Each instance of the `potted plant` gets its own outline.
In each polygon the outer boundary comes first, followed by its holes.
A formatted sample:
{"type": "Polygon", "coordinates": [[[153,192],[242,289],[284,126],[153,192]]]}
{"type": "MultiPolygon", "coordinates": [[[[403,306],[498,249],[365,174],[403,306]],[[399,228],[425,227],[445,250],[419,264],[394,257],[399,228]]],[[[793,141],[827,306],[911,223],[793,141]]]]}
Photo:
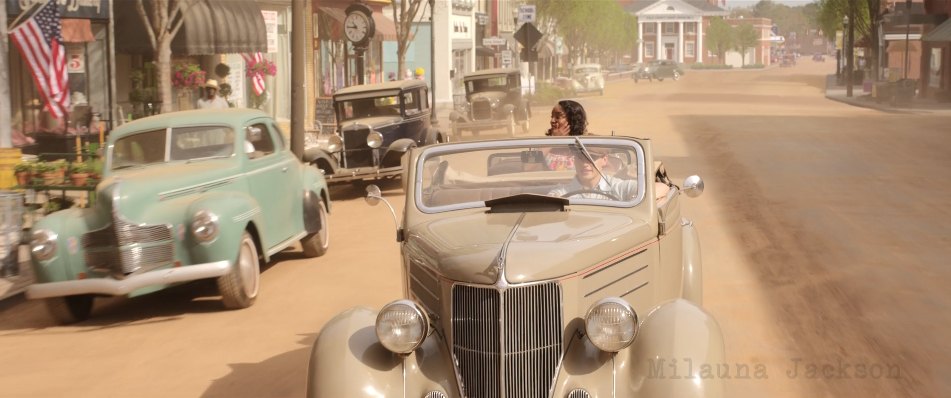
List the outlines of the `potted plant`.
{"type": "Polygon", "coordinates": [[[34,170],[35,162],[22,162],[14,165],[14,172],[16,176],[17,182],[19,186],[24,187],[30,185],[33,175],[34,170]]]}
{"type": "Polygon", "coordinates": [[[89,175],[89,171],[90,167],[85,163],[78,162],[70,164],[70,178],[72,181],[73,186],[81,187],[86,185],[89,175]]]}
{"type": "Polygon", "coordinates": [[[62,182],[62,178],[58,176],[57,166],[49,162],[37,162],[34,167],[34,177],[38,177],[42,178],[42,185],[55,185],[62,182]]]}

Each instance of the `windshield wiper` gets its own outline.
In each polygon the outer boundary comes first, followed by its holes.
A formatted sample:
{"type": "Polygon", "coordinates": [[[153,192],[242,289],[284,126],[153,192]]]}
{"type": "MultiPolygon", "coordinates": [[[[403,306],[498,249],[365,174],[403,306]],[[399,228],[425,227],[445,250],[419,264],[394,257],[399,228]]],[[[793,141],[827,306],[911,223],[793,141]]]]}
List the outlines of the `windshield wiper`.
{"type": "Polygon", "coordinates": [[[590,162],[594,168],[605,182],[608,182],[605,176],[602,172],[597,166],[593,158],[588,151],[578,136],[574,136],[577,145],[581,148],[582,152],[585,156],[586,160],[590,162]]]}

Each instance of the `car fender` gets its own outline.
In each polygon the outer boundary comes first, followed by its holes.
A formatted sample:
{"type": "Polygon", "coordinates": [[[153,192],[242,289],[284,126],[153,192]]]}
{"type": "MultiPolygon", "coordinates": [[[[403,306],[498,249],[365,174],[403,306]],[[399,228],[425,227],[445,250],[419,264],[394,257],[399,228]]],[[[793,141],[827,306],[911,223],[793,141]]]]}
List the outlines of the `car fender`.
{"type": "MultiPolygon", "coordinates": [[[[34,271],[34,277],[37,282],[55,282],[73,280],[77,274],[87,272],[81,253],[82,236],[91,230],[89,226],[101,227],[109,224],[112,219],[95,220],[97,213],[90,209],[70,208],[49,214],[37,220],[31,227],[31,231],[46,230],[57,234],[55,253],[49,260],[38,260],[30,256],[34,271]],[[73,252],[74,248],[78,252],[73,252]]],[[[27,236],[28,241],[33,237],[27,236]]]]}
{"type": "Polygon", "coordinates": [[[401,138],[390,144],[381,160],[380,167],[383,168],[396,167],[401,165],[402,156],[409,150],[417,145],[415,141],[409,138],[401,138]]]}
{"type": "Polygon", "coordinates": [[[458,389],[451,361],[444,343],[435,332],[430,334],[424,343],[412,353],[403,356],[392,353],[380,344],[375,331],[376,311],[363,307],[356,307],[343,312],[332,319],[323,327],[310,353],[307,380],[307,398],[349,397],[421,397],[431,391],[440,391],[450,396],[456,396],[458,389]]]}
{"type": "Polygon", "coordinates": [[[446,141],[446,137],[442,133],[441,131],[437,129],[432,127],[428,127],[426,131],[424,143],[427,145],[431,145],[446,141]]]}
{"type": "Polygon", "coordinates": [[[468,122],[468,119],[466,115],[458,111],[454,110],[450,112],[449,119],[450,121],[455,123],[458,122],[464,123],[468,122]]]}
{"type": "Polygon", "coordinates": [[[723,385],[718,365],[724,364],[724,346],[722,332],[716,320],[702,308],[684,299],[676,299],[662,303],[651,310],[641,324],[638,334],[632,346],[618,354],[616,367],[619,379],[629,380],[618,380],[618,396],[657,397],[699,397],[714,398],[723,396],[723,385]]]}
{"type": "Polygon", "coordinates": [[[702,305],[703,293],[702,266],[702,260],[699,235],[692,221],[684,218],[682,223],[683,245],[683,260],[682,297],[692,302],[697,305],[702,305]]]}
{"type": "Polygon", "coordinates": [[[323,201],[326,207],[328,214],[331,210],[331,202],[329,195],[326,180],[319,170],[315,170],[309,167],[303,167],[301,175],[301,183],[306,195],[306,192],[309,191],[317,195],[316,197],[323,201]]]}
{"type": "Polygon", "coordinates": [[[260,236],[267,233],[264,226],[260,205],[250,196],[233,192],[211,192],[205,194],[189,203],[185,215],[186,219],[184,237],[180,236],[186,245],[193,264],[206,263],[225,260],[231,262],[235,261],[243,232],[251,225],[251,233],[255,240],[259,250],[265,255],[265,261],[269,260],[261,246],[260,236]],[[191,236],[190,225],[191,217],[198,211],[203,209],[210,211],[218,217],[219,223],[219,234],[214,240],[208,243],[196,243],[191,236]]]}
{"type": "Polygon", "coordinates": [[[303,163],[313,165],[323,172],[324,175],[333,175],[339,166],[338,162],[332,155],[332,154],[318,147],[312,147],[308,148],[305,148],[304,154],[302,158],[303,163]]]}
{"type": "Polygon", "coordinates": [[[303,223],[305,230],[309,235],[320,231],[323,223],[327,221],[320,218],[320,203],[325,201],[322,195],[310,190],[305,190],[303,196],[303,208],[302,206],[303,223]]]}

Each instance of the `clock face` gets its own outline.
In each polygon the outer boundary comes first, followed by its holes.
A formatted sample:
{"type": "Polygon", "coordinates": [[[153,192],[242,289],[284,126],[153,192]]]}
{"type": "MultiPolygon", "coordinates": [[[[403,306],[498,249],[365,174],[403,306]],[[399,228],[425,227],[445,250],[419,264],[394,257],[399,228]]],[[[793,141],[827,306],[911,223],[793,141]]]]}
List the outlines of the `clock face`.
{"type": "Polygon", "coordinates": [[[347,39],[355,43],[361,42],[366,39],[369,33],[370,26],[369,18],[363,12],[352,12],[346,16],[344,23],[344,29],[347,39]]]}

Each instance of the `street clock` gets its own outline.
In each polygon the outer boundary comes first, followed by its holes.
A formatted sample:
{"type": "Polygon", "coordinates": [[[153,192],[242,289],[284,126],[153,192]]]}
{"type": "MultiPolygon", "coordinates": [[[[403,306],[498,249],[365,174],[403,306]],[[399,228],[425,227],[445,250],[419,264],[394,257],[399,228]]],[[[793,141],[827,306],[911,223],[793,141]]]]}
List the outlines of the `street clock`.
{"type": "Polygon", "coordinates": [[[347,39],[355,46],[364,47],[375,34],[375,25],[372,16],[372,9],[361,3],[354,3],[346,9],[346,17],[344,21],[344,32],[347,39]]]}

